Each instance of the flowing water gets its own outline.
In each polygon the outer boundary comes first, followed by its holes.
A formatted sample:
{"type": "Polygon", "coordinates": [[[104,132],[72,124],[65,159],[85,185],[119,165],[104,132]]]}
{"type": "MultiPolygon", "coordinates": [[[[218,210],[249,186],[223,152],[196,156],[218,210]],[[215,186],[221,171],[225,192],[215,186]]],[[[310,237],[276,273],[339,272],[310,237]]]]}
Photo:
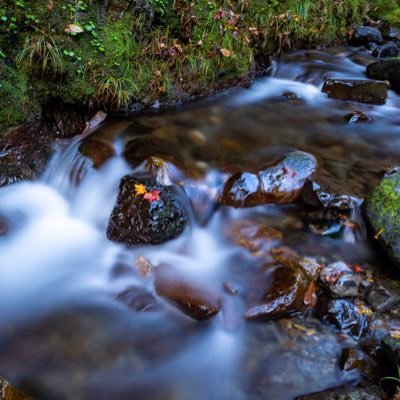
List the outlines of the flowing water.
{"type": "Polygon", "coordinates": [[[53,159],[40,181],[20,183],[0,189],[0,216],[5,218],[7,234],[0,236],[0,374],[40,399],[231,399],[265,399],[284,400],[344,383],[357,383],[362,378],[358,372],[343,372],[338,365],[341,348],[354,344],[354,338],[341,334],[332,326],[307,313],[283,320],[257,323],[245,321],[246,299],[264,259],[251,254],[232,239],[235,224],[242,222],[257,224],[264,223],[282,232],[284,238],[279,244],[295,250],[302,256],[324,262],[339,260],[356,263],[379,263],[380,256],[368,241],[359,210],[349,216],[359,229],[346,228],[339,238],[328,238],[310,229],[307,211],[301,203],[290,205],[268,205],[244,209],[216,207],[214,201],[227,177],[238,171],[250,171],[275,162],[292,150],[299,149],[313,154],[332,183],[356,199],[362,199],[378,181],[379,166],[400,161],[400,98],[391,90],[386,105],[376,106],[328,99],[320,90],[326,78],[364,78],[365,65],[373,60],[363,51],[336,48],[325,51],[306,51],[288,54],[273,63],[269,77],[261,78],[249,89],[239,89],[170,111],[153,110],[125,119],[108,120],[93,136],[114,149],[115,155],[97,170],[78,151],[82,137],[56,144],[53,159]],[[108,219],[115,204],[120,177],[140,170],[131,168],[122,156],[126,143],[133,138],[150,136],[170,146],[172,156],[180,162],[163,179],[185,182],[182,187],[186,197],[191,199],[189,226],[179,238],[161,245],[129,249],[106,239],[108,219]],[[222,310],[212,321],[196,322],[156,295],[160,307],[150,312],[135,312],[117,299],[118,294],[134,284],[154,293],[153,279],[140,277],[135,271],[135,261],[143,256],[155,267],[167,263],[191,276],[194,281],[212,289],[222,298],[222,310]],[[369,123],[348,124],[344,116],[356,110],[367,113],[372,119],[369,123]],[[222,287],[228,282],[238,289],[238,295],[228,294],[222,287]]]}

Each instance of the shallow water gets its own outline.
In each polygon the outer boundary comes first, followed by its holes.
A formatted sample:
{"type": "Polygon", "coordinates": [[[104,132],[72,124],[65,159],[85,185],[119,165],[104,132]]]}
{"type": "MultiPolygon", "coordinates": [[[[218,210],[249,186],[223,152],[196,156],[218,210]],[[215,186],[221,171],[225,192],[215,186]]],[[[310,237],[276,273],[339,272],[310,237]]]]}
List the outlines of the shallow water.
{"type": "Polygon", "coordinates": [[[274,62],[270,76],[257,80],[251,89],[235,89],[211,99],[167,111],[154,110],[125,119],[108,120],[93,136],[112,146],[117,154],[96,171],[88,160],[77,152],[82,138],[58,143],[48,169],[38,182],[21,183],[0,189],[0,216],[5,216],[8,233],[0,237],[0,374],[41,399],[264,399],[289,400],[299,395],[347,383],[357,383],[362,377],[356,372],[342,372],[337,364],[342,347],[354,344],[355,339],[339,333],[334,327],[321,322],[308,312],[290,319],[258,323],[247,322],[242,318],[258,272],[265,262],[230,240],[235,224],[246,221],[256,224],[263,223],[282,232],[284,239],[278,243],[296,250],[300,255],[325,263],[340,260],[356,263],[379,263],[380,255],[368,241],[359,210],[349,218],[359,226],[356,230],[348,229],[336,239],[314,234],[308,225],[306,211],[301,203],[290,205],[269,205],[237,210],[214,205],[224,182],[233,172],[255,170],[275,162],[295,148],[313,154],[330,181],[355,198],[362,199],[380,179],[375,167],[400,161],[399,96],[390,91],[388,102],[383,107],[331,100],[320,90],[326,78],[364,78],[365,65],[373,59],[363,51],[335,48],[324,52],[314,51],[291,53],[274,62]],[[182,184],[183,197],[189,198],[190,224],[181,237],[162,245],[128,249],[105,238],[108,219],[116,201],[120,178],[129,173],[142,171],[142,164],[134,169],[122,158],[125,145],[131,138],[150,136],[167,143],[177,164],[169,165],[168,174],[158,178],[182,184]],[[160,297],[161,308],[151,312],[134,312],[115,298],[130,285],[139,285],[154,293],[153,280],[141,278],[134,270],[135,260],[143,255],[154,267],[167,263],[189,275],[193,281],[210,288],[222,298],[222,312],[208,322],[194,322],[160,297]],[[373,118],[370,123],[348,124],[344,116],[356,110],[366,113],[373,118]],[[230,295],[222,288],[227,281],[238,288],[238,295],[230,295]]]}

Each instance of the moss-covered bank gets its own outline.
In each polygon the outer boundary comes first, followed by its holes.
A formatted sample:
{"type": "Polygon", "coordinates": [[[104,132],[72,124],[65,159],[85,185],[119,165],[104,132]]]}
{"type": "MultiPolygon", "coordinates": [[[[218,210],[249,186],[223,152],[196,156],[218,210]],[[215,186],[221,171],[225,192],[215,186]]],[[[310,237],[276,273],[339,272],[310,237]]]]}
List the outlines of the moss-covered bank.
{"type": "MultiPolygon", "coordinates": [[[[133,104],[150,104],[155,101],[173,102],[233,84],[246,84],[254,75],[255,64],[262,68],[268,63],[268,55],[295,47],[329,43],[339,36],[343,36],[348,24],[360,22],[368,10],[367,0],[326,0],[316,1],[283,0],[200,0],[194,1],[178,0],[0,0],[0,132],[37,114],[43,105],[54,100],[112,111],[121,110],[133,104]]],[[[385,0],[375,11],[393,12],[394,3],[388,8],[385,0]]]]}

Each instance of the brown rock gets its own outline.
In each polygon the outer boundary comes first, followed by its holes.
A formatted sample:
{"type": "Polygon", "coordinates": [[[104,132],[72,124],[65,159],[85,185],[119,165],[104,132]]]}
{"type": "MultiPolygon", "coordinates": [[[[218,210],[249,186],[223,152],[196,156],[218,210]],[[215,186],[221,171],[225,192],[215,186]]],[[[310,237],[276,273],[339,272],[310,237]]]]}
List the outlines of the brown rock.
{"type": "Polygon", "coordinates": [[[247,320],[255,320],[276,319],[301,311],[304,306],[303,300],[310,281],[300,268],[292,266],[279,265],[268,269],[263,278],[266,282],[266,289],[264,295],[259,304],[247,310],[245,315],[247,320]]]}
{"type": "Polygon", "coordinates": [[[365,358],[363,352],[357,349],[353,348],[345,348],[342,352],[340,360],[340,366],[343,370],[348,371],[365,366],[365,358]]]}
{"type": "Polygon", "coordinates": [[[209,319],[216,315],[221,310],[221,304],[220,300],[216,294],[183,276],[173,267],[166,265],[161,265],[155,272],[155,287],[158,294],[171,302],[187,315],[196,320],[200,321],[209,319]]]}
{"type": "Polygon", "coordinates": [[[327,93],[328,97],[340,100],[344,100],[353,101],[370,104],[385,104],[387,97],[388,86],[385,81],[353,80],[344,79],[340,80],[328,79],[323,85],[322,92],[327,93]]]}
{"type": "Polygon", "coordinates": [[[89,137],[82,141],[79,147],[79,152],[84,156],[88,158],[92,161],[94,168],[98,168],[102,166],[106,161],[114,156],[115,152],[112,146],[104,140],[94,137],[89,137]]]}

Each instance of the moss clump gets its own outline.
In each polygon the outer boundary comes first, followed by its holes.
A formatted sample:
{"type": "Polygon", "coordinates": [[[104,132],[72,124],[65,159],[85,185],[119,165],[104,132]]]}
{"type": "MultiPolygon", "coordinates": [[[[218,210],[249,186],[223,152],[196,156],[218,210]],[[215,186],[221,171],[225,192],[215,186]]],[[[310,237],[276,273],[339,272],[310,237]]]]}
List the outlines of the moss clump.
{"type": "Polygon", "coordinates": [[[139,0],[135,1],[121,0],[70,0],[62,2],[49,0],[3,0],[4,6],[0,7],[0,59],[13,71],[3,78],[3,91],[8,91],[0,100],[0,110],[10,117],[2,119],[2,127],[13,124],[25,118],[20,106],[28,100],[45,104],[55,96],[66,103],[84,104],[90,107],[101,107],[111,111],[123,110],[132,102],[150,103],[156,100],[172,102],[223,87],[233,83],[247,82],[254,68],[254,60],[295,47],[326,44],[343,34],[347,25],[361,20],[367,10],[367,0],[324,0],[320,2],[291,0],[244,0],[237,2],[226,0],[139,0]]]}

